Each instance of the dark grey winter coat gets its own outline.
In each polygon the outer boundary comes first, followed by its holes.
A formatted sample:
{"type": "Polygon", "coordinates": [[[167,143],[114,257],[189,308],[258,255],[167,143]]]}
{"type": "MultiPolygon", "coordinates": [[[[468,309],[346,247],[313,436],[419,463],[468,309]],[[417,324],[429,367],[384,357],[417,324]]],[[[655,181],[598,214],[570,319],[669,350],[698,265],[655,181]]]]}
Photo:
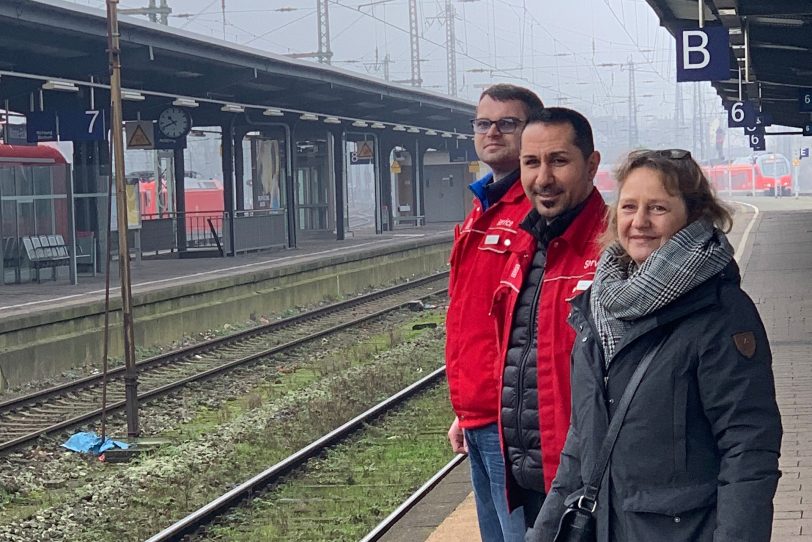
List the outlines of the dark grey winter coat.
{"type": "Polygon", "coordinates": [[[554,483],[527,541],[551,541],[563,510],[589,477],[611,417],[637,364],[651,345],[667,334],[662,350],[653,361],[633,399],[614,448],[607,476],[603,480],[596,511],[599,542],[761,542],[770,540],[773,511],[772,501],[780,474],[778,463],[782,429],[775,396],[770,349],[762,322],[751,300],[740,288],[739,268],[732,262],[722,272],[664,308],[636,322],[619,344],[607,371],[589,308],[589,290],[574,300],[570,323],[577,333],[572,356],[572,423],[554,483]]]}

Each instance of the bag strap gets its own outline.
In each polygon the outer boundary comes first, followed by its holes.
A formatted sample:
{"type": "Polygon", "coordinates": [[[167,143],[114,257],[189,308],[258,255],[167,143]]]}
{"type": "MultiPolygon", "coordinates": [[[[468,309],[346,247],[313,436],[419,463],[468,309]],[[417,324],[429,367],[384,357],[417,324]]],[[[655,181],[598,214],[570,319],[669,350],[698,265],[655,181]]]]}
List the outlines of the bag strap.
{"type": "Polygon", "coordinates": [[[602,480],[608,466],[611,454],[631,401],[652,361],[661,349],[669,334],[665,333],[646,353],[632,375],[626,387],[609,426],[601,447],[599,455],[583,494],[577,502],[577,507],[594,513],[597,506],[597,497],[602,480]]]}

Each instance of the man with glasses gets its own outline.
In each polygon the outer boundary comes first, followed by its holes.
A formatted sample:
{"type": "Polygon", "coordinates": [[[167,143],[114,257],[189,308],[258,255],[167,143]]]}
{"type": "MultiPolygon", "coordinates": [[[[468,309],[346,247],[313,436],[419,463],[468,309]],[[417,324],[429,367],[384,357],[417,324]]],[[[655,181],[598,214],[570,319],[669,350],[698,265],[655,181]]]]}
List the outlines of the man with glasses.
{"type": "Polygon", "coordinates": [[[519,227],[530,234],[514,244],[493,299],[491,312],[499,330],[503,367],[500,398],[500,427],[506,465],[508,497],[511,508],[521,507],[527,527],[532,527],[558,468],[559,459],[570,423],[570,356],[575,334],[566,321],[569,313],[568,300],[587,289],[593,280],[599,253],[598,238],[604,229],[605,205],[593,182],[601,157],[595,149],[590,124],[582,115],[570,109],[553,107],[532,114],[527,118],[521,141],[521,181],[532,208],[519,227]]]}
{"type": "Polygon", "coordinates": [[[520,542],[524,540],[525,521],[521,510],[508,511],[505,489],[505,471],[498,430],[499,382],[502,367],[497,345],[494,324],[489,314],[493,295],[512,246],[528,235],[517,226],[531,208],[518,177],[521,134],[528,116],[543,107],[541,100],[530,90],[507,84],[497,84],[482,92],[472,124],[475,133],[474,142],[479,159],[490,167],[491,172],[468,187],[474,192],[473,207],[461,226],[455,227],[455,240],[450,261],[451,273],[449,284],[450,302],[446,319],[446,362],[451,402],[457,416],[448,433],[454,453],[468,453],[482,542],[520,542]]]}

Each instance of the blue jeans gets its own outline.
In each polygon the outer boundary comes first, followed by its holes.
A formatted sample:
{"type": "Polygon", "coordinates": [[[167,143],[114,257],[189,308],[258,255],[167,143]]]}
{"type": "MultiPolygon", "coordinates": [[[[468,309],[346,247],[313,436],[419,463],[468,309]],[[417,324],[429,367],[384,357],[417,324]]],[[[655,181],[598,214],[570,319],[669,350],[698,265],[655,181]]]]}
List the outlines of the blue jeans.
{"type": "Polygon", "coordinates": [[[508,513],[505,483],[505,466],[500,444],[498,429],[495,423],[481,428],[464,430],[467,446],[479,526],[482,542],[523,542],[525,531],[524,517],[522,508],[518,508],[512,513],[508,513]]]}

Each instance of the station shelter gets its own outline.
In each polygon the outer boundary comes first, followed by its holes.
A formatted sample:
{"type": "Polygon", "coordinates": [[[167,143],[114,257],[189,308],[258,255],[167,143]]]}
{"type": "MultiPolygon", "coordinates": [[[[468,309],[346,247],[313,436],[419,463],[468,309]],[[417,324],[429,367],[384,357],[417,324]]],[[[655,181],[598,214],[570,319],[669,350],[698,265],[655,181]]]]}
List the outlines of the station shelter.
{"type": "MultiPolygon", "coordinates": [[[[463,219],[470,196],[466,186],[477,176],[470,123],[476,106],[467,101],[418,88],[406,87],[327,65],[303,61],[213,39],[139,19],[122,17],[122,95],[126,134],[125,178],[135,217],[130,222],[131,245],[139,254],[172,254],[182,257],[216,254],[227,256],[259,249],[296,246],[314,239],[341,239],[359,232],[377,233],[463,219]]],[[[18,239],[27,235],[61,235],[70,254],[72,279],[77,269],[86,271],[85,250],[93,253],[92,271],[100,270],[107,218],[107,194],[113,169],[109,147],[109,80],[106,47],[106,19],[104,11],[55,0],[45,0],[14,6],[0,5],[0,48],[13,53],[0,70],[0,105],[7,128],[25,126],[22,135],[8,129],[3,143],[20,142],[37,148],[55,141],[71,143],[71,151],[61,163],[50,166],[49,194],[32,194],[37,201],[50,201],[54,211],[34,212],[34,227],[3,218],[3,238],[18,239]]],[[[31,183],[10,181],[8,198],[26,202],[31,183]]],[[[25,270],[16,261],[8,260],[17,281],[25,270]]],[[[26,203],[15,203],[19,217],[29,213],[26,203]]]]}

